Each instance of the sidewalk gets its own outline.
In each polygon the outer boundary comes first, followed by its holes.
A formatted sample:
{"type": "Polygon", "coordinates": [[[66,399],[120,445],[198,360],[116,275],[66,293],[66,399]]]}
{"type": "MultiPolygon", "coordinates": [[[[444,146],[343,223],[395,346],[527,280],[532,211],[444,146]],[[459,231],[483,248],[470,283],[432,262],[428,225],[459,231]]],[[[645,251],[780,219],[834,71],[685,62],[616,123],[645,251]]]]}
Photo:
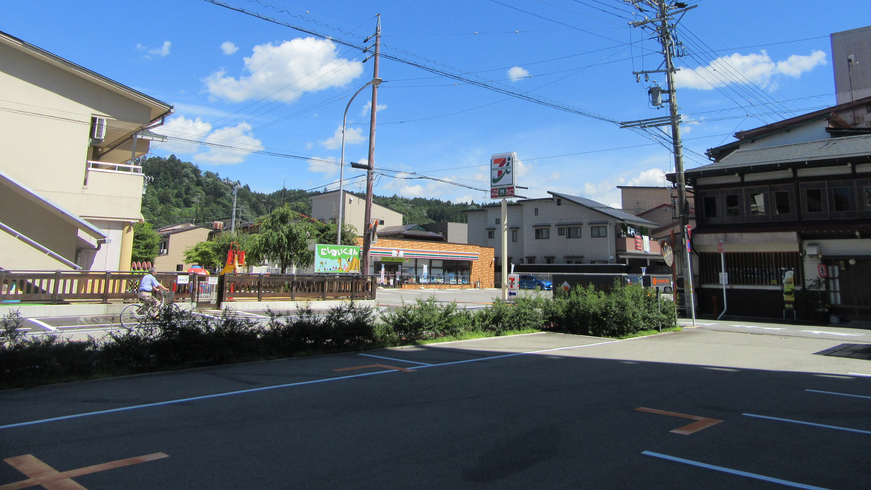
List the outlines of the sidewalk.
{"type": "MultiPolygon", "coordinates": [[[[29,304],[5,303],[0,306],[0,317],[4,317],[9,314],[18,311],[23,318],[40,318],[90,316],[107,316],[118,315],[127,303],[89,304],[35,305],[29,304]]],[[[324,311],[350,301],[348,300],[330,300],[328,301],[286,301],[242,302],[225,302],[222,309],[212,308],[198,308],[198,311],[219,313],[226,309],[242,312],[264,311],[270,308],[272,311],[293,312],[309,303],[314,311],[324,311]]],[[[375,300],[355,300],[355,304],[375,306],[375,300]]],[[[180,303],[177,304],[184,309],[190,309],[190,303],[180,303]]]]}

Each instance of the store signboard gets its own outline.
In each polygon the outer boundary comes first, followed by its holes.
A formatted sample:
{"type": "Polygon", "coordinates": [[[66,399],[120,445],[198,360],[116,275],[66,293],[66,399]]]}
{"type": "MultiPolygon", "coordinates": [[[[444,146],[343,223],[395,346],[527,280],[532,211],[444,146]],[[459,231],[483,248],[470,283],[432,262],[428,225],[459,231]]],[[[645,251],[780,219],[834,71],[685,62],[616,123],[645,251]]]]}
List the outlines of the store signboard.
{"type": "Polygon", "coordinates": [[[491,198],[508,197],[513,197],[515,194],[515,179],[516,167],[518,160],[515,152],[511,152],[492,155],[490,163],[491,175],[491,198]]]}
{"type": "Polygon", "coordinates": [[[337,245],[315,244],[315,260],[314,267],[316,273],[360,273],[360,265],[361,247],[357,246],[337,245]]]}

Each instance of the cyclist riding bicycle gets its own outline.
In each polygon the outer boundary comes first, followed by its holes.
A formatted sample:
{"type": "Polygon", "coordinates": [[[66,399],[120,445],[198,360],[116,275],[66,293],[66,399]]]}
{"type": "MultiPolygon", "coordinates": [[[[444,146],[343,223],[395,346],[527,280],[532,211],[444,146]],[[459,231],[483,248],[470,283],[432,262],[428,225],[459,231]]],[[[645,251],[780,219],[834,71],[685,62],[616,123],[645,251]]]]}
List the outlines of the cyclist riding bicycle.
{"type": "Polygon", "coordinates": [[[140,283],[138,296],[141,301],[147,306],[150,311],[154,311],[159,304],[161,302],[153,296],[153,292],[155,289],[164,291],[168,291],[169,289],[161,284],[157,280],[154,276],[156,269],[155,267],[150,267],[147,274],[141,279],[140,283]]]}

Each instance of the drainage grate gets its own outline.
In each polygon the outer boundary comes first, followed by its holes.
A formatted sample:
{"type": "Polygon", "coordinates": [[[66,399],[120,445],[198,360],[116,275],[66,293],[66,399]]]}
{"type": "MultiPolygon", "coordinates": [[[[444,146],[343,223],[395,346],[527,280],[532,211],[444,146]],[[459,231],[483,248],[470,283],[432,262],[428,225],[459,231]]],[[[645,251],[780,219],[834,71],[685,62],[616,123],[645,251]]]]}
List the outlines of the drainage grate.
{"type": "Polygon", "coordinates": [[[835,357],[858,359],[867,360],[871,360],[871,345],[865,344],[840,344],[840,345],[815,353],[815,355],[821,355],[835,357]]]}

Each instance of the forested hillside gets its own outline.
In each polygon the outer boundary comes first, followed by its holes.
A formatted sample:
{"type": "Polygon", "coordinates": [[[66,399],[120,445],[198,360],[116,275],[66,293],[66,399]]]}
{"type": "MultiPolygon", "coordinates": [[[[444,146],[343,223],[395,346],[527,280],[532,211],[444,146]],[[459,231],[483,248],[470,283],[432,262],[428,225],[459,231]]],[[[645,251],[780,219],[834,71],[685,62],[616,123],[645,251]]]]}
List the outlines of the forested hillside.
{"type": "MultiPolygon", "coordinates": [[[[166,158],[152,156],[141,163],[147,180],[146,190],[142,204],[142,215],[155,228],[175,223],[190,222],[202,225],[208,225],[217,220],[230,218],[232,214],[232,184],[225,181],[218,173],[201,171],[195,164],[182,161],[172,155],[166,158]]],[[[390,208],[405,215],[405,223],[422,224],[447,221],[454,222],[466,222],[466,215],[461,211],[480,208],[479,204],[454,204],[436,199],[373,196],[373,201],[377,204],[390,208]]],[[[301,190],[280,189],[269,194],[253,191],[243,182],[237,192],[236,219],[253,221],[288,202],[293,210],[307,215],[311,215],[311,197],[320,193],[301,190]]]]}

